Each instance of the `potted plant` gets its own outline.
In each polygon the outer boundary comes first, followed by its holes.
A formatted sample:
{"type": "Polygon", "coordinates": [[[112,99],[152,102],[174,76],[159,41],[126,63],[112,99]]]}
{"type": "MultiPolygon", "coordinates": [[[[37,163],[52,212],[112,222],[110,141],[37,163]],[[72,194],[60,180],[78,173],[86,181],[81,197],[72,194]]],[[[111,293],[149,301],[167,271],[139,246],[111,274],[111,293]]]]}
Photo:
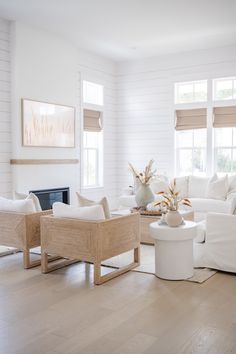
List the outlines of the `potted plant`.
{"type": "Polygon", "coordinates": [[[136,184],[136,192],[135,199],[138,207],[140,207],[144,208],[150,203],[154,201],[154,195],[150,187],[150,183],[156,171],[152,169],[152,168],[154,161],[155,160],[150,160],[148,164],[145,168],[143,172],[140,172],[135,169],[131,163],[129,163],[129,167],[134,176],[136,184]]]}
{"type": "Polygon", "coordinates": [[[180,192],[176,190],[176,180],[174,179],[172,183],[169,186],[167,190],[159,193],[158,194],[162,195],[163,199],[163,200],[156,203],[155,206],[159,205],[163,208],[166,209],[167,213],[165,219],[165,220],[168,225],[169,226],[174,227],[179,226],[182,222],[183,220],[181,215],[178,210],[180,205],[185,205],[191,207],[191,204],[188,198],[180,198],[180,192]]]}

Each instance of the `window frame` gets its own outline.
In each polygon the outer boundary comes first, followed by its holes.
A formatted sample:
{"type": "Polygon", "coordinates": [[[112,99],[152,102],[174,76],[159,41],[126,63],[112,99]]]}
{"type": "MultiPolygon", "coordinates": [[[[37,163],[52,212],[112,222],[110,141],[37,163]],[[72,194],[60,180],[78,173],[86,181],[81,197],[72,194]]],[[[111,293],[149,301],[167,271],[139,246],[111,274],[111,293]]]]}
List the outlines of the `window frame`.
{"type": "MultiPolygon", "coordinates": [[[[207,102],[181,103],[174,103],[174,112],[179,109],[184,109],[207,108],[207,133],[206,142],[207,146],[206,157],[206,176],[210,176],[216,173],[224,173],[222,172],[218,172],[216,167],[215,144],[215,134],[214,130],[218,128],[213,128],[213,107],[219,107],[236,106],[236,98],[234,99],[214,100],[214,81],[220,78],[207,78],[207,102]]],[[[175,130],[175,175],[178,176],[180,172],[177,162],[177,152],[176,154],[177,146],[177,135],[175,130]]],[[[226,77],[221,79],[235,78],[236,80],[236,76],[226,77]]],[[[174,91],[175,89],[175,83],[174,84],[174,91]]],[[[195,80],[200,82],[201,80],[195,80]]],[[[187,82],[186,80],[182,83],[187,82]]],[[[175,112],[174,115],[175,118],[175,112]]]]}

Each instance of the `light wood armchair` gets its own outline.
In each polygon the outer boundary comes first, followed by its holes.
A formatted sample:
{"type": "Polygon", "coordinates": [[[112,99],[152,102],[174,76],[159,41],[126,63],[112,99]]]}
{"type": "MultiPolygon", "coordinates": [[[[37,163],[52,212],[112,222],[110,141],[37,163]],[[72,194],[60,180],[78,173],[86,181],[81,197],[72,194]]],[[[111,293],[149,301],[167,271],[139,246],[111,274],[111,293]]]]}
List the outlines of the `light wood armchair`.
{"type": "Polygon", "coordinates": [[[41,265],[43,274],[49,272],[75,262],[82,261],[88,262],[94,264],[94,283],[98,285],[126,272],[139,265],[140,259],[140,245],[139,214],[126,215],[128,216],[116,217],[108,220],[100,221],[84,221],[75,219],[57,218],[50,216],[41,217],[41,252],[42,260],[41,265]],[[134,261],[128,265],[103,276],[101,274],[101,263],[105,260],[130,250],[134,250],[134,261]],[[48,254],[56,255],[67,259],[53,265],[48,265],[48,254]]]}
{"type": "Polygon", "coordinates": [[[14,247],[23,251],[23,260],[24,268],[28,269],[37,266],[41,264],[41,260],[30,261],[30,249],[40,246],[40,217],[51,214],[53,212],[49,210],[48,211],[44,211],[30,214],[26,214],[13,212],[0,212],[0,245],[2,245],[10,247],[14,247]]]}

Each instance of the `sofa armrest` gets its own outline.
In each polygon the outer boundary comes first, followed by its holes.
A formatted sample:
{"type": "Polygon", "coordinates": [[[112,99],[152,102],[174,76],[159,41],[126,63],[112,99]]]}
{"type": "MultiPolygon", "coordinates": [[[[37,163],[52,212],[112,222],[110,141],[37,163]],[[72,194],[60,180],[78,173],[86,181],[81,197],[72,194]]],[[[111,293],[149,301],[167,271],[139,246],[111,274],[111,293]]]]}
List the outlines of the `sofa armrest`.
{"type": "Polygon", "coordinates": [[[205,242],[208,243],[215,243],[220,244],[218,243],[226,244],[231,242],[235,243],[235,248],[236,246],[236,217],[235,215],[216,213],[208,213],[206,221],[206,238],[205,242]]]}
{"type": "Polygon", "coordinates": [[[230,204],[229,209],[231,214],[235,214],[236,210],[236,192],[231,192],[233,193],[229,193],[226,200],[228,204],[229,203],[230,204]]]}

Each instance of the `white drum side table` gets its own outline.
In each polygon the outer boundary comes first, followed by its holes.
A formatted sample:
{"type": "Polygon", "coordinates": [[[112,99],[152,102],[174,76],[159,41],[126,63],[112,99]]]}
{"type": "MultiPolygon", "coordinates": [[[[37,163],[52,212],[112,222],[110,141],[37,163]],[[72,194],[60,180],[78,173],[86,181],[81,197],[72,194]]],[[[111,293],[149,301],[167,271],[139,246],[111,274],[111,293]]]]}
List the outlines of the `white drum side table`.
{"type": "Polygon", "coordinates": [[[196,235],[196,223],[191,221],[185,221],[184,224],[177,227],[170,227],[167,225],[160,225],[158,222],[150,223],[150,233],[155,242],[155,272],[157,277],[170,280],[181,280],[189,278],[193,276],[193,240],[196,235]]]}

